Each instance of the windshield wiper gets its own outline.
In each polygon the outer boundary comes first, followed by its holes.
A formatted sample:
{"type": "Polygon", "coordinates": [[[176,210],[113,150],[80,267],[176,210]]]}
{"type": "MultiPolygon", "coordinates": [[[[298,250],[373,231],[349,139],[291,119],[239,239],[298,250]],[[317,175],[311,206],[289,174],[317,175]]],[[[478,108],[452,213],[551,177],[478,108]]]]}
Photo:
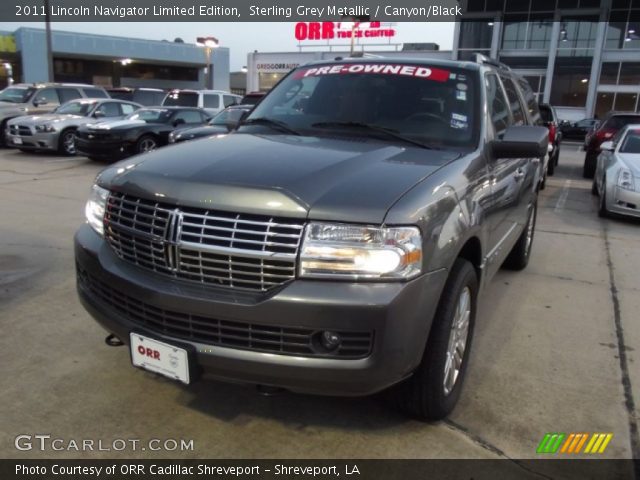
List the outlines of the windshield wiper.
{"type": "Polygon", "coordinates": [[[260,117],[258,118],[249,119],[241,123],[241,125],[265,125],[271,127],[272,129],[287,133],[294,135],[301,135],[300,133],[292,128],[284,122],[277,120],[265,117],[260,117]]]}
{"type": "Polygon", "coordinates": [[[353,122],[349,121],[347,122],[321,122],[312,124],[312,127],[321,128],[341,128],[345,127],[350,128],[354,128],[386,135],[387,137],[392,138],[421,147],[422,148],[436,150],[440,148],[423,143],[401,134],[397,130],[373,124],[369,124],[361,122],[353,122]]]}

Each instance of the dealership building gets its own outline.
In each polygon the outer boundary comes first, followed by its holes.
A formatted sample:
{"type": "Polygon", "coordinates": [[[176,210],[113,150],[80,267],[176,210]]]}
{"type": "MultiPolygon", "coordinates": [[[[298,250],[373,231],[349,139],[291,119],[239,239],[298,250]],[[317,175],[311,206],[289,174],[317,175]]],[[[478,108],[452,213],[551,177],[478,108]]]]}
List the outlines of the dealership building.
{"type": "Polygon", "coordinates": [[[541,100],[556,106],[561,119],[579,119],[596,115],[601,119],[609,110],[640,111],[640,0],[474,0],[469,2],[465,19],[456,24],[453,53],[454,58],[469,59],[472,53],[479,51],[496,58],[527,78],[541,100]]]}
{"type": "MultiPolygon", "coordinates": [[[[188,44],[181,41],[160,41],[59,31],[53,30],[52,36],[53,72],[55,82],[79,82],[107,86],[174,88],[204,88],[207,81],[207,59],[206,49],[193,44],[188,44]]],[[[0,86],[5,86],[11,76],[17,82],[42,82],[47,80],[46,38],[44,29],[20,28],[13,32],[0,32],[0,86]]],[[[220,47],[215,49],[211,57],[213,76],[213,88],[229,91],[229,48],[220,47]]]]}

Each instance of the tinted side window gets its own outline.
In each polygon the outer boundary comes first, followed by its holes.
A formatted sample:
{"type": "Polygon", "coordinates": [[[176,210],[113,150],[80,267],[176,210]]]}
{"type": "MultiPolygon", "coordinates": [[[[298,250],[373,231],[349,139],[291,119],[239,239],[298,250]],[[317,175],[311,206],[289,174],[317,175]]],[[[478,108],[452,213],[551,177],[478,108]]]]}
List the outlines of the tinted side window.
{"type": "Polygon", "coordinates": [[[37,92],[34,99],[38,101],[45,101],[49,104],[56,104],[60,103],[59,100],[58,94],[54,88],[46,88],[37,92]]]}
{"type": "Polygon", "coordinates": [[[523,125],[527,123],[524,112],[517,90],[517,88],[513,82],[510,78],[503,77],[502,80],[506,91],[514,121],[514,125],[523,125]]]}
{"type": "Polygon", "coordinates": [[[141,90],[135,93],[132,99],[135,102],[145,106],[157,106],[161,105],[165,94],[161,93],[141,90]]]}
{"type": "Polygon", "coordinates": [[[87,98],[109,98],[109,96],[104,90],[96,88],[83,88],[83,91],[87,98]]]}
{"type": "Polygon", "coordinates": [[[531,120],[534,125],[542,125],[543,123],[541,116],[541,112],[535,95],[527,81],[523,79],[517,79],[524,97],[531,120]]]}
{"type": "Polygon", "coordinates": [[[508,126],[510,121],[509,116],[509,105],[496,75],[490,74],[486,76],[485,82],[487,91],[487,98],[490,117],[495,132],[498,136],[504,133],[508,126]]]}
{"type": "Polygon", "coordinates": [[[81,94],[77,89],[73,88],[58,88],[58,94],[60,99],[60,103],[65,103],[65,102],[79,98],[81,98],[81,94]]]}
{"type": "Polygon", "coordinates": [[[179,112],[174,116],[173,121],[180,119],[185,121],[185,123],[190,124],[198,124],[203,122],[200,112],[191,110],[192,111],[185,111],[179,112]]]}
{"type": "Polygon", "coordinates": [[[223,102],[225,107],[227,107],[231,105],[237,104],[237,98],[233,96],[229,95],[224,95],[223,98],[223,102]]]}
{"type": "Polygon", "coordinates": [[[220,106],[219,95],[215,94],[205,94],[204,96],[203,94],[204,100],[204,108],[219,108],[220,106]]]}
{"type": "Polygon", "coordinates": [[[128,115],[134,112],[136,109],[137,108],[130,104],[122,104],[120,105],[123,115],[128,115]]]}

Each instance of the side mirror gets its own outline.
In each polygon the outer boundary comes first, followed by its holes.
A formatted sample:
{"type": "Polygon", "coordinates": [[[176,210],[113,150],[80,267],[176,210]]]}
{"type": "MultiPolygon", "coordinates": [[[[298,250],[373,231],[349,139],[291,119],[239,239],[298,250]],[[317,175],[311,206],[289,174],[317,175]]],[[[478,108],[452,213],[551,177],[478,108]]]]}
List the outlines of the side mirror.
{"type": "Polygon", "coordinates": [[[179,125],[184,125],[186,123],[184,119],[180,118],[177,119],[173,121],[173,126],[176,127],[181,126],[179,125]]]}
{"type": "Polygon", "coordinates": [[[92,115],[96,118],[100,118],[105,117],[105,113],[103,111],[99,110],[98,110],[92,115]]]}
{"type": "Polygon", "coordinates": [[[48,101],[43,97],[36,99],[33,101],[33,105],[37,107],[39,106],[48,104],[48,101]]]}
{"type": "Polygon", "coordinates": [[[232,131],[237,129],[241,123],[248,114],[249,112],[242,110],[230,110],[227,118],[225,122],[225,126],[227,127],[228,131],[232,131]]]}
{"type": "Polygon", "coordinates": [[[544,127],[534,126],[512,126],[506,130],[501,139],[492,141],[491,147],[494,158],[498,159],[505,158],[542,158],[547,152],[549,142],[548,135],[548,129],[544,127]]]}
{"type": "Polygon", "coordinates": [[[615,149],[614,145],[612,141],[606,141],[601,144],[600,149],[602,151],[614,151],[615,149]]]}

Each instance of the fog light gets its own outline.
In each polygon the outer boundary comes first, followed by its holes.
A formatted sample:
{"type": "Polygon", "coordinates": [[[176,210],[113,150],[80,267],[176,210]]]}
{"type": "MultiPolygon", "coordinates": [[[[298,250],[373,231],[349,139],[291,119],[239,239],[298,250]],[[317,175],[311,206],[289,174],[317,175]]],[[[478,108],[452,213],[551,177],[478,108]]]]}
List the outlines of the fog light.
{"type": "Polygon", "coordinates": [[[332,351],[336,349],[340,346],[342,340],[340,335],[338,333],[330,331],[323,331],[321,335],[321,343],[324,348],[329,351],[332,351]]]}

